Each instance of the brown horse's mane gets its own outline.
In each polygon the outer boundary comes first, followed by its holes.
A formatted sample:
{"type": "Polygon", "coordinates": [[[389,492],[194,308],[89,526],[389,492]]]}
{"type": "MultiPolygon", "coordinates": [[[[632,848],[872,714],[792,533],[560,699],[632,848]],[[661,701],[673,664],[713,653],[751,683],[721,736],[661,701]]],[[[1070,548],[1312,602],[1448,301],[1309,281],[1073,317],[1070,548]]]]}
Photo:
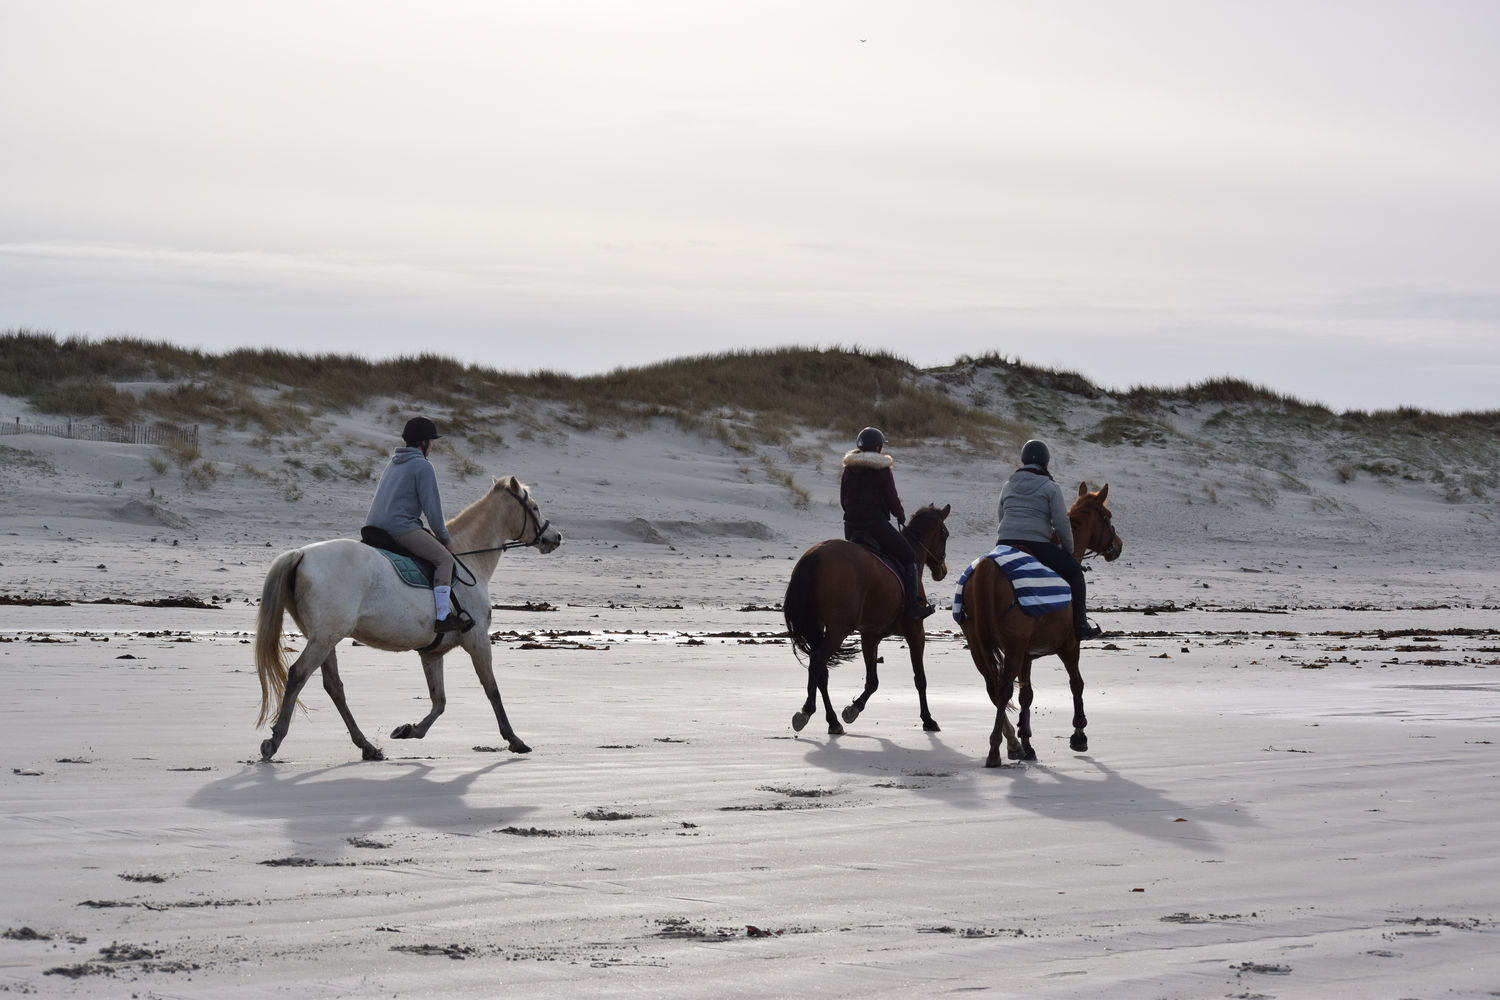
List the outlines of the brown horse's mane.
{"type": "Polygon", "coordinates": [[[920,520],[926,520],[935,517],[941,519],[943,516],[942,510],[934,505],[928,504],[917,510],[908,521],[908,531],[920,520]]]}

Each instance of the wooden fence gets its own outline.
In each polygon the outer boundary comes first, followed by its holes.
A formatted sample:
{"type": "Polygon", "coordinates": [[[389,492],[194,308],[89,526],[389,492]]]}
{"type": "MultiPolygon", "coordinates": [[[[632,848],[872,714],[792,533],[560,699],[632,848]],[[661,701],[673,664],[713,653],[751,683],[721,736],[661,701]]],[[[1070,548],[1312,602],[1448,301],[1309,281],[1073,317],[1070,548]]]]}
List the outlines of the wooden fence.
{"type": "Polygon", "coordinates": [[[198,445],[199,426],[183,427],[161,424],[147,424],[135,423],[116,425],[72,422],[51,425],[22,423],[17,417],[14,422],[0,422],[0,435],[37,434],[80,440],[141,444],[195,450],[198,445]]]}

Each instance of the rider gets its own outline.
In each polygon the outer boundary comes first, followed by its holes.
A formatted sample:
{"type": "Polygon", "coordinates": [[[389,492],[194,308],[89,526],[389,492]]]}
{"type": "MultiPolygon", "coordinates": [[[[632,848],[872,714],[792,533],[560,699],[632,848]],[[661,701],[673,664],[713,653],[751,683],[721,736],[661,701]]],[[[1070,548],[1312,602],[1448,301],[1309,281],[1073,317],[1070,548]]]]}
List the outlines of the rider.
{"type": "Polygon", "coordinates": [[[914,551],[902,533],[891,525],[889,518],[893,513],[901,527],[905,525],[905,514],[896,491],[893,474],[894,457],[881,453],[886,439],[878,428],[866,427],[857,435],[856,446],[843,457],[840,490],[846,539],[853,539],[857,532],[863,532],[873,539],[880,550],[898,562],[903,574],[907,599],[906,614],[920,621],[932,614],[934,607],[923,602],[918,581],[919,569],[914,551]]]}
{"type": "Polygon", "coordinates": [[[1022,466],[1013,473],[1002,488],[999,504],[1000,525],[998,542],[1026,552],[1061,576],[1071,586],[1075,636],[1080,640],[1100,637],[1102,629],[1089,623],[1086,616],[1086,588],[1082,567],[1074,556],[1074,540],[1063,491],[1049,473],[1050,454],[1046,445],[1038,440],[1029,440],[1023,447],[1021,455],[1022,466]]]}
{"type": "Polygon", "coordinates": [[[433,421],[423,415],[407,421],[402,433],[405,446],[396,449],[381,476],[366,520],[368,525],[385,530],[408,552],[433,564],[433,589],[435,605],[435,632],[467,631],[474,621],[466,612],[454,613],[450,608],[452,579],[455,563],[451,541],[444,521],[435,471],[428,458],[432,442],[440,436],[433,421]],[[421,525],[424,514],[431,533],[421,525]]]}

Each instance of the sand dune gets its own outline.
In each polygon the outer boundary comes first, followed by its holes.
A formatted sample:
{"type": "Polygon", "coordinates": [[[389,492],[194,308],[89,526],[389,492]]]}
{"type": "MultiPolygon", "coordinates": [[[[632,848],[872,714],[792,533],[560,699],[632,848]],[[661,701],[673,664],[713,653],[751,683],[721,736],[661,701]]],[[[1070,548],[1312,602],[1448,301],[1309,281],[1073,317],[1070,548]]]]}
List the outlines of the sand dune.
{"type": "MultiPolygon", "coordinates": [[[[207,431],[197,481],[153,448],[20,435],[1,438],[0,656],[11,691],[1,706],[5,894],[0,905],[0,989],[58,996],[787,996],[891,997],[962,992],[1051,997],[1480,997],[1500,986],[1494,824],[1500,719],[1500,578],[1490,562],[1495,503],[1472,491],[1455,498],[1440,479],[1340,472],[1319,440],[1280,440],[1295,464],[1213,451],[1206,438],[1144,446],[1084,440],[1098,414],[1061,414],[1053,443],[1060,479],[1107,483],[1127,555],[1089,574],[1097,619],[1111,634],[1085,651],[1092,749],[1070,753],[1066,680],[1055,661],[1038,664],[1037,764],[981,768],[994,716],[950,617],[935,615],[926,655],[937,735],[921,732],[903,644],[887,641],[880,693],[843,738],[788,725],[806,684],[775,609],[796,555],[838,529],[835,468],[845,443],[817,433],[767,449],[806,499],[756,457],[670,427],[575,430],[436,456],[450,512],[482,494],[490,475],[517,474],[565,536],[557,553],[510,552],[493,579],[495,657],[510,716],[534,753],[507,754],[469,665],[448,657],[449,711],[422,743],[379,738],[389,760],[363,763],[321,690],[311,689],[275,764],[258,763],[251,637],[262,575],[281,549],[358,531],[372,485],[316,466],[334,452],[372,462],[391,444],[384,414],[343,415],[287,451],[266,450],[249,431],[207,431]],[[142,607],[186,595],[208,607],[142,607]]],[[[952,503],[950,563],[977,557],[992,543],[995,495],[1012,458],[951,444],[891,442],[906,503],[952,503]]],[[[354,713],[378,736],[426,712],[427,693],[415,658],[347,644],[339,654],[354,713]]],[[[840,669],[833,680],[841,704],[858,692],[860,670],[840,669]]]]}

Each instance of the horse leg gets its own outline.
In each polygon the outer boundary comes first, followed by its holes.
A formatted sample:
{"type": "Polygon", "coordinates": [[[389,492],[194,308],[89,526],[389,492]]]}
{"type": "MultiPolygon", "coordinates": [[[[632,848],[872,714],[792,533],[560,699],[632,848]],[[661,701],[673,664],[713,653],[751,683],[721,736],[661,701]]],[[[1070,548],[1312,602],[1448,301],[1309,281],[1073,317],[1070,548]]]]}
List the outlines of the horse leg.
{"type": "Polygon", "coordinates": [[[440,715],[445,711],[446,705],[443,665],[443,653],[421,653],[420,657],[427,683],[431,706],[427,715],[417,723],[408,723],[399,726],[391,732],[392,739],[422,739],[440,715]]]}
{"type": "Polygon", "coordinates": [[[1031,680],[1031,661],[1029,656],[1022,668],[1020,681],[1019,710],[1016,731],[1020,746],[1011,748],[1009,752],[1010,758],[1025,761],[1036,761],[1037,757],[1031,743],[1031,708],[1034,698],[1034,690],[1031,680]]]}
{"type": "Polygon", "coordinates": [[[1020,642],[1008,641],[1002,656],[1003,663],[991,694],[997,712],[996,723],[990,736],[990,751],[985,763],[986,767],[1001,767],[1000,744],[1003,738],[1006,743],[1009,756],[1016,760],[1023,751],[1016,738],[1016,733],[1007,716],[1007,710],[1014,691],[1018,672],[1018,665],[1026,661],[1026,637],[1020,642]]]}
{"type": "Polygon", "coordinates": [[[1001,711],[1002,733],[1007,746],[1007,755],[1012,759],[1020,759],[1021,750],[1015,729],[1005,711],[1001,711]]]}
{"type": "Polygon", "coordinates": [[[990,747],[985,766],[992,768],[1002,766],[1000,745],[1003,738],[1009,746],[1015,747],[1015,734],[1006,715],[1013,679],[1008,676],[1003,678],[996,687],[1000,695],[995,701],[997,715],[995,725],[990,736],[990,747]]]}
{"type": "Polygon", "coordinates": [[[1070,747],[1073,751],[1081,753],[1089,750],[1089,744],[1085,729],[1088,724],[1084,709],[1083,694],[1085,685],[1079,669],[1079,651],[1076,643],[1069,649],[1062,650],[1059,654],[1067,671],[1074,703],[1073,732],[1070,738],[1070,747]]]}
{"type": "Polygon", "coordinates": [[[470,652],[476,674],[493,708],[500,732],[511,752],[521,754],[531,752],[531,747],[519,738],[512,727],[505,711],[493,670],[489,638],[485,630],[475,629],[479,639],[469,639],[464,646],[470,652]]]}
{"type": "Polygon", "coordinates": [[[282,693],[281,701],[269,738],[263,740],[260,748],[262,760],[271,761],[287,734],[293,712],[297,705],[300,692],[309,679],[312,671],[321,665],[333,652],[334,644],[320,643],[310,640],[308,645],[289,668],[285,687],[282,693]]]}
{"type": "Polygon", "coordinates": [[[355,745],[362,750],[362,759],[369,761],[377,761],[385,759],[382,751],[365,737],[355,721],[346,701],[344,688],[338,671],[336,652],[331,652],[322,664],[323,686],[342,718],[355,745]]]}
{"type": "Polygon", "coordinates": [[[863,711],[868,700],[879,686],[877,669],[879,637],[873,637],[867,634],[862,634],[861,639],[862,651],[866,669],[864,690],[842,711],[842,720],[846,723],[853,723],[863,711]]]}
{"type": "Polygon", "coordinates": [[[793,731],[801,731],[806,725],[816,708],[817,699],[821,694],[830,735],[843,735],[844,731],[832,706],[828,691],[828,662],[833,652],[839,649],[846,636],[829,631],[813,650],[809,662],[807,696],[802,708],[792,716],[793,731]]]}
{"type": "Polygon", "coordinates": [[[930,714],[926,694],[927,684],[923,662],[925,643],[925,633],[919,623],[914,623],[911,630],[907,635],[912,665],[914,685],[919,699],[919,710],[925,732],[938,732],[942,730],[930,714]]]}

